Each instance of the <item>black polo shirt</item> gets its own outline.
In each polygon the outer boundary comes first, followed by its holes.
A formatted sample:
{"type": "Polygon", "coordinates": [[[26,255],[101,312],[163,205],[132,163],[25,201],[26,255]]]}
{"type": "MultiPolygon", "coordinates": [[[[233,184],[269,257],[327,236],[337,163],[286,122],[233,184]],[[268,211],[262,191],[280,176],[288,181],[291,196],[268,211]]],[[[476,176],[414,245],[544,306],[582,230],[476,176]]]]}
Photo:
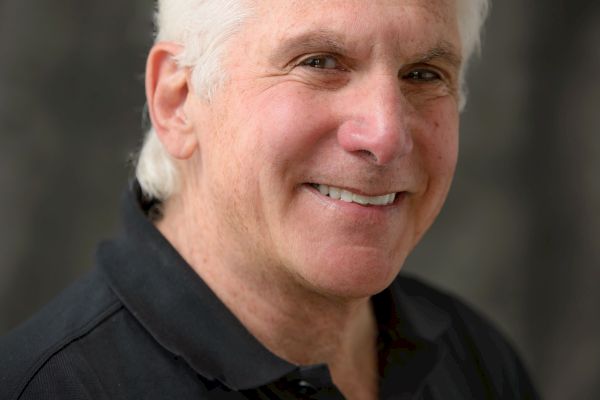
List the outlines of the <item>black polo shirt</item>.
{"type": "MultiPolygon", "coordinates": [[[[342,399],[325,365],[297,366],[275,356],[257,341],[219,300],[151,223],[147,216],[147,207],[141,200],[139,185],[133,184],[123,202],[124,232],[116,240],[100,244],[95,268],[32,318],[0,340],[0,399],[148,399],[342,399]]],[[[386,291],[372,298],[379,327],[380,399],[480,400],[485,399],[537,399],[528,377],[513,350],[496,330],[461,302],[414,279],[400,276],[386,291]]]]}

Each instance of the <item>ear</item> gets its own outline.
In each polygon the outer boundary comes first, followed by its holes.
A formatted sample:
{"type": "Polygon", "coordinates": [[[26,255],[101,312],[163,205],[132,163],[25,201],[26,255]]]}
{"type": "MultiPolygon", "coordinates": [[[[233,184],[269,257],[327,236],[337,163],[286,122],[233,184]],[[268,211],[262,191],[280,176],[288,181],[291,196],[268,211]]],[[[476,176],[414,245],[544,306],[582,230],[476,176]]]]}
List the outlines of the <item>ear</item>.
{"type": "Polygon", "coordinates": [[[182,50],[181,45],[168,42],[159,42],[152,47],[147,60],[145,85],[149,112],[152,124],[161,142],[169,154],[177,159],[186,159],[192,156],[198,145],[193,125],[186,115],[185,110],[185,105],[192,93],[188,83],[189,68],[179,67],[175,58],[182,50]]]}

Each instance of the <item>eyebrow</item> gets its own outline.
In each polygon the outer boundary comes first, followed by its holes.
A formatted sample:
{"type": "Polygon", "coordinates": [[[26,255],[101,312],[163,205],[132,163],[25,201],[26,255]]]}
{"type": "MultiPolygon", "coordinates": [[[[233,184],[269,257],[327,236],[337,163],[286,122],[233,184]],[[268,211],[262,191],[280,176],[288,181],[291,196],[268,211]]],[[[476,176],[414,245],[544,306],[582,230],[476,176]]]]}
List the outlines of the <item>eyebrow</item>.
{"type": "Polygon", "coordinates": [[[448,63],[457,69],[461,68],[462,59],[458,52],[452,44],[446,41],[442,41],[431,49],[423,53],[417,55],[414,59],[414,64],[427,63],[436,60],[442,60],[448,63]]]}
{"type": "Polygon", "coordinates": [[[270,60],[278,63],[283,60],[289,61],[289,56],[300,51],[307,53],[316,52],[329,52],[333,54],[346,54],[346,47],[341,43],[344,43],[344,37],[336,32],[324,29],[313,31],[309,31],[296,36],[293,36],[283,40],[276,48],[270,60]]]}
{"type": "MultiPolygon", "coordinates": [[[[344,45],[345,41],[345,37],[337,32],[325,29],[314,30],[308,31],[296,36],[292,36],[283,40],[277,47],[270,58],[272,62],[277,63],[284,61],[289,61],[289,56],[297,53],[301,51],[306,53],[317,52],[328,52],[334,54],[347,54],[347,49],[344,45]]],[[[461,68],[462,59],[454,45],[447,41],[442,40],[432,48],[411,58],[413,64],[428,63],[435,60],[441,60],[446,62],[457,69],[461,68]]]]}

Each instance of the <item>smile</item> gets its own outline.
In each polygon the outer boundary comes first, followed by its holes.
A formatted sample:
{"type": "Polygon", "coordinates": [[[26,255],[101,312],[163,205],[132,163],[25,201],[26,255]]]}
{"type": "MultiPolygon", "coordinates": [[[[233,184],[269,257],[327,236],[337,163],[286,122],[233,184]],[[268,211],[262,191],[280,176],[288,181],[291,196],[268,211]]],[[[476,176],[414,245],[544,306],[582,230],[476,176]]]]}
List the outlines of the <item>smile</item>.
{"type": "Polygon", "coordinates": [[[322,184],[311,184],[311,186],[318,190],[323,195],[336,200],[341,200],[350,203],[356,203],[362,205],[385,206],[390,205],[396,200],[396,193],[385,194],[378,196],[369,196],[357,194],[347,190],[322,184]]]}

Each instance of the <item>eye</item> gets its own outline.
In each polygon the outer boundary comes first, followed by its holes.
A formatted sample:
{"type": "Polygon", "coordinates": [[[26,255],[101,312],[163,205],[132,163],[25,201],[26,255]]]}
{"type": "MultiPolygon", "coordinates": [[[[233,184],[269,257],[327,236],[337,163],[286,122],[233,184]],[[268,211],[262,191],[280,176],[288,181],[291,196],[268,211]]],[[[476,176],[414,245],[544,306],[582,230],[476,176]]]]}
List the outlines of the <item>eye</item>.
{"type": "Polygon", "coordinates": [[[316,56],[311,56],[301,61],[299,65],[304,66],[321,69],[343,69],[341,64],[334,56],[328,55],[314,55],[316,56]]]}
{"type": "Polygon", "coordinates": [[[418,69],[408,72],[403,78],[413,81],[420,82],[429,82],[436,81],[441,79],[441,75],[433,70],[425,69],[418,69]]]}

